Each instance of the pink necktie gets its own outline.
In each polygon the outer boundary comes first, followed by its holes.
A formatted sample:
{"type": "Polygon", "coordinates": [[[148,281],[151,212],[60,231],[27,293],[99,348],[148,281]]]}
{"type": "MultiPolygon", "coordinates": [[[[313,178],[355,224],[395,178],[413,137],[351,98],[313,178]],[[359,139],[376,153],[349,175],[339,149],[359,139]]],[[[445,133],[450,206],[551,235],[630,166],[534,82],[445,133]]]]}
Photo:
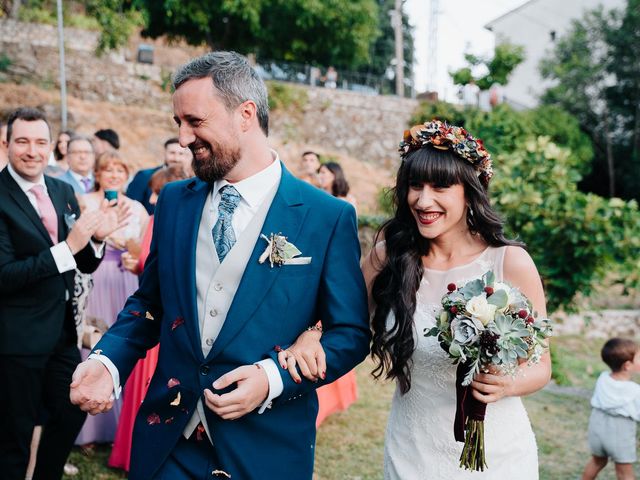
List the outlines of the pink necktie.
{"type": "Polygon", "coordinates": [[[49,196],[45,194],[44,187],[41,185],[35,185],[29,190],[34,194],[42,222],[45,228],[49,234],[52,240],[54,245],[58,243],[58,222],[57,215],[52,202],[49,196]]]}

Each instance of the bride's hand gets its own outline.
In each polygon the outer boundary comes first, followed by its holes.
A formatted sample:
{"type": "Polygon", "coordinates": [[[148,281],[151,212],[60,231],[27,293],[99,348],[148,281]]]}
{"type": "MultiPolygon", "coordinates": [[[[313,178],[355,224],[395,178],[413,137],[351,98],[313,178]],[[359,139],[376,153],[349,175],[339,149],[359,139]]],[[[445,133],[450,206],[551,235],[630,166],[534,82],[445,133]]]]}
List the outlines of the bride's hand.
{"type": "Polygon", "coordinates": [[[312,329],[302,332],[292,346],[278,353],[278,360],[282,368],[287,369],[293,380],[297,383],[301,383],[301,378],[298,372],[298,368],[304,377],[311,381],[317,381],[325,378],[326,370],[326,362],[325,353],[319,341],[323,333],[319,330],[312,329]]]}
{"type": "Polygon", "coordinates": [[[511,375],[506,375],[493,368],[490,372],[476,374],[471,384],[472,390],[472,395],[479,401],[488,404],[499,400],[510,395],[511,387],[514,380],[511,375]]]}

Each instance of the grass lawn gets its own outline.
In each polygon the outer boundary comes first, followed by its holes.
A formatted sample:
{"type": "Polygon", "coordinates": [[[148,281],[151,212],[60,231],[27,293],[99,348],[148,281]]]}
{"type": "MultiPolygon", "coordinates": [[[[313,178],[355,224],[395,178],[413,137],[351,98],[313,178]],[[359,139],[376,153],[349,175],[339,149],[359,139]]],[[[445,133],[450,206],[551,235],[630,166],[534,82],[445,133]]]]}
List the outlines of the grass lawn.
{"type": "MultiPolygon", "coordinates": [[[[578,480],[589,455],[586,440],[586,433],[590,409],[588,396],[579,396],[593,387],[598,374],[606,368],[598,356],[603,340],[589,340],[579,337],[561,337],[554,339],[555,358],[554,369],[565,385],[572,387],[565,391],[545,390],[526,398],[525,402],[538,442],[541,480],[578,480]]],[[[359,400],[348,411],[334,415],[325,421],[319,430],[316,451],[316,480],[371,480],[382,479],[383,442],[387,416],[393,389],[391,384],[374,382],[369,375],[372,365],[369,361],[357,368],[359,392],[359,400]]],[[[105,467],[109,449],[100,446],[90,458],[75,449],[70,460],[82,470],[79,476],[64,479],[108,480],[127,478],[119,472],[105,467]]],[[[608,465],[598,479],[613,480],[615,476],[613,465],[608,465]]],[[[640,479],[640,468],[636,467],[636,474],[640,479]]]]}

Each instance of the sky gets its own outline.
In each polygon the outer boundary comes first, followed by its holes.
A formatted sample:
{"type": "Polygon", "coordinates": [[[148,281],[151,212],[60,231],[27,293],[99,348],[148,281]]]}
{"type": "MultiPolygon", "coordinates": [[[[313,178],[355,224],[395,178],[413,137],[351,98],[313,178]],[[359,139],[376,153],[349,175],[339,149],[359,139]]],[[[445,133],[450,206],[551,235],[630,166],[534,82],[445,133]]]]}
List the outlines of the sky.
{"type": "Polygon", "coordinates": [[[404,8],[409,15],[411,24],[415,27],[414,31],[415,51],[414,76],[417,92],[422,92],[428,89],[438,91],[440,99],[451,101],[456,99],[457,87],[454,86],[448,73],[465,66],[464,53],[471,53],[482,56],[491,56],[494,48],[494,35],[483,27],[490,21],[524,4],[528,0],[438,0],[438,36],[436,54],[437,73],[435,80],[429,80],[427,70],[428,56],[431,50],[429,43],[429,28],[431,0],[406,0],[404,8]]]}

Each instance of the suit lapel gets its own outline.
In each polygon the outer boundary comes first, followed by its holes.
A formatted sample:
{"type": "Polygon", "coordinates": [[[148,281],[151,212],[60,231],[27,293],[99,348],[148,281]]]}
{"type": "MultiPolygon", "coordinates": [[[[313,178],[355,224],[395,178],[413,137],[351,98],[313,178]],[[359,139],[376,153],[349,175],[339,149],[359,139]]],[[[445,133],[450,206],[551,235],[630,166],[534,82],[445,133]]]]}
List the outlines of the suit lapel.
{"type": "Polygon", "coordinates": [[[45,181],[49,196],[51,199],[58,218],[58,242],[62,238],[66,238],[67,227],[64,220],[64,215],[73,213],[70,205],[66,201],[64,192],[59,184],[50,180],[49,178],[45,176],[45,181]]]}
{"type": "Polygon", "coordinates": [[[167,253],[174,258],[175,285],[180,304],[184,310],[182,314],[187,322],[189,336],[194,350],[200,359],[204,359],[200,342],[199,323],[197,307],[196,271],[195,266],[198,231],[202,213],[207,196],[210,191],[209,184],[199,179],[195,179],[187,185],[183,195],[183,201],[178,202],[180,209],[175,213],[176,219],[176,248],[167,253]]]}
{"type": "MultiPolygon", "coordinates": [[[[207,358],[213,358],[219,354],[238,333],[254,313],[277,278],[281,269],[277,267],[271,268],[268,262],[260,264],[258,259],[267,246],[265,241],[258,236],[257,240],[228,313],[224,324],[207,358]]],[[[295,243],[308,208],[302,202],[297,180],[282,166],[282,175],[279,187],[270,207],[261,230],[262,234],[268,236],[272,233],[280,233],[288,238],[288,242],[295,243]]]]}
{"type": "Polygon", "coordinates": [[[6,167],[2,172],[8,187],[9,193],[17,205],[25,214],[33,224],[38,231],[42,234],[49,244],[52,244],[51,238],[45,227],[26,194],[13,179],[9,173],[6,167]]]}

